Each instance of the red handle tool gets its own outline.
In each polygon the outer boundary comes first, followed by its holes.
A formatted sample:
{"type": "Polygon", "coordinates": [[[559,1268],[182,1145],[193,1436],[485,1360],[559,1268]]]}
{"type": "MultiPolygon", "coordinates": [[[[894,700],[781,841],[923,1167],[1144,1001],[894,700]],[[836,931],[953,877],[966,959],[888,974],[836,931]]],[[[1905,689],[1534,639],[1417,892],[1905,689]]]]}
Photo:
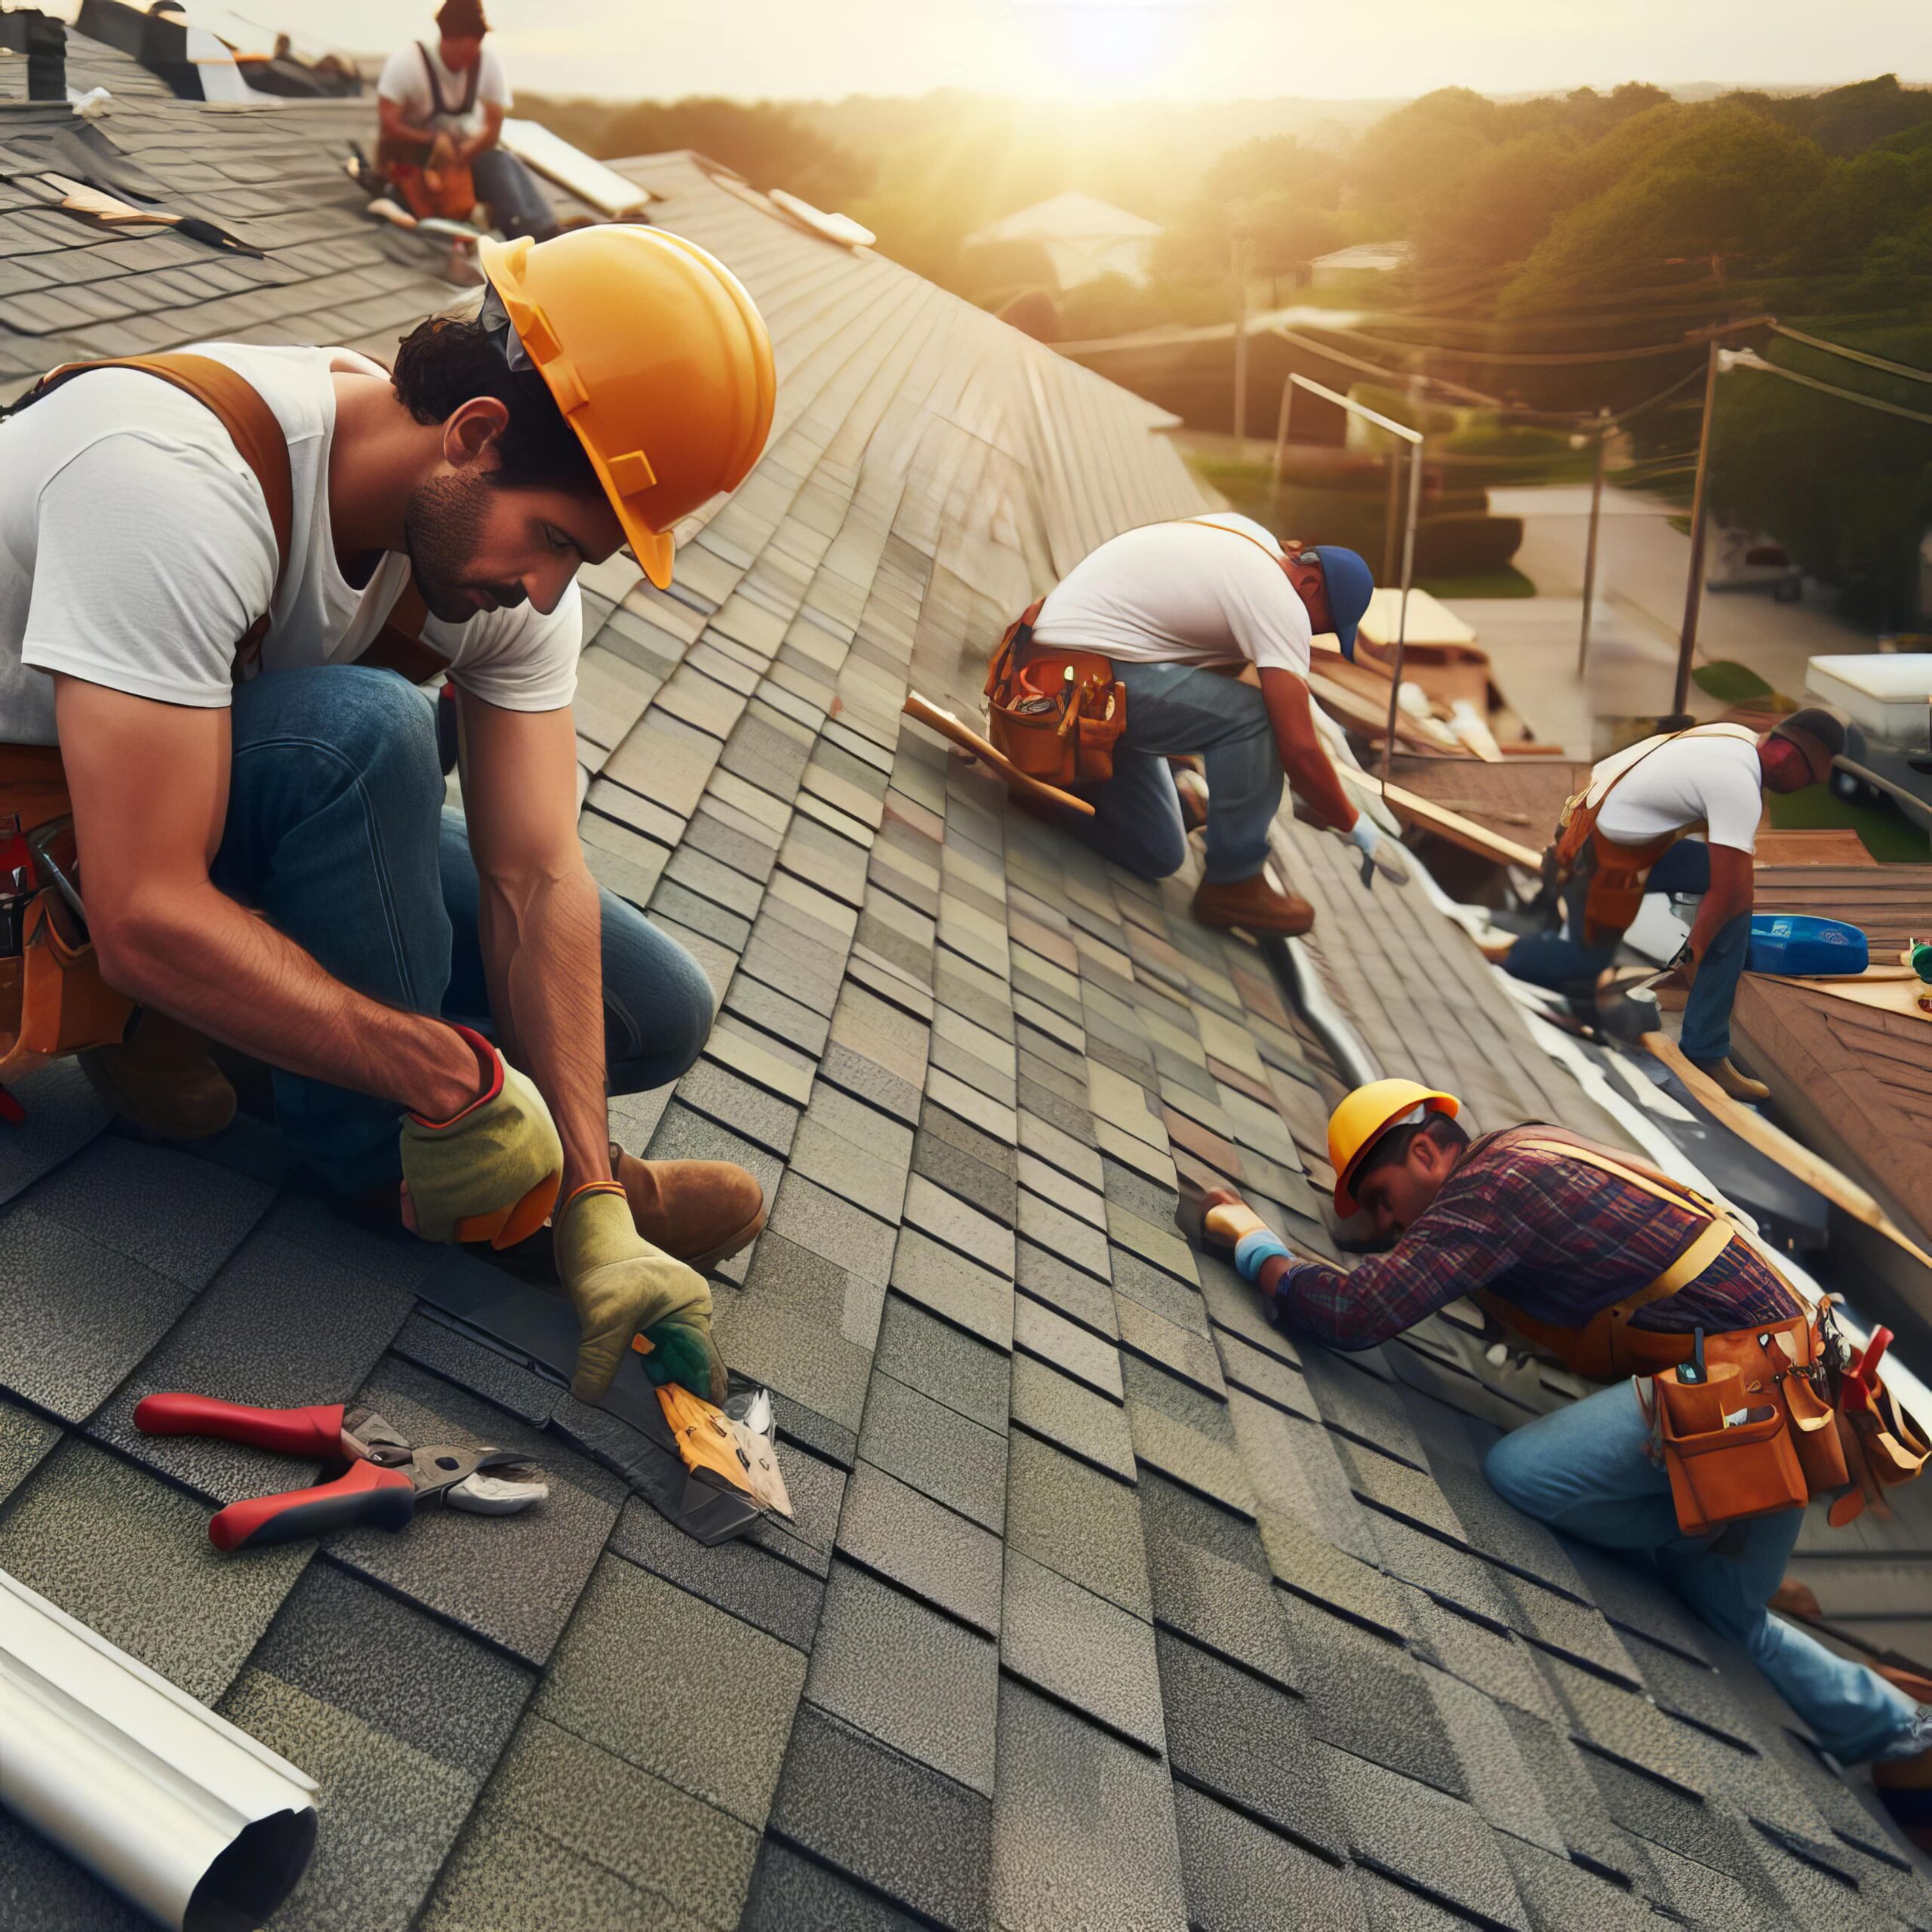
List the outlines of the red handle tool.
{"type": "MultiPolygon", "coordinates": [[[[231,1551],[327,1534],[339,1529],[366,1524],[392,1531],[403,1527],[413,1518],[417,1486],[409,1470],[352,1459],[347,1472],[330,1481],[298,1491],[237,1502],[223,1509],[209,1523],[209,1537],[218,1549],[231,1551]]],[[[134,1410],[135,1426],[146,1433],[214,1437],[297,1456],[341,1461],[347,1454],[342,1429],[345,1410],[339,1404],[285,1409],[251,1407],[189,1392],[166,1392],[146,1396],[134,1410]]]]}
{"type": "Polygon", "coordinates": [[[223,1509],[209,1523],[209,1538],[220,1550],[232,1551],[326,1535],[343,1528],[368,1525],[393,1531],[404,1527],[413,1518],[416,1487],[408,1472],[358,1460],[339,1479],[308,1489],[237,1502],[223,1509]]]}
{"type": "Polygon", "coordinates": [[[1878,1365],[1894,1338],[1893,1331],[1881,1325],[1874,1329],[1860,1358],[1844,1375],[1844,1386],[1860,1407],[1870,1407],[1876,1395],[1878,1365]]]}
{"type": "Polygon", "coordinates": [[[298,1456],[340,1457],[345,1454],[341,1436],[345,1410],[340,1404],[287,1409],[267,1409],[248,1407],[192,1393],[172,1392],[148,1395],[137,1404],[134,1418],[137,1429],[158,1435],[191,1435],[218,1438],[298,1456]]]}

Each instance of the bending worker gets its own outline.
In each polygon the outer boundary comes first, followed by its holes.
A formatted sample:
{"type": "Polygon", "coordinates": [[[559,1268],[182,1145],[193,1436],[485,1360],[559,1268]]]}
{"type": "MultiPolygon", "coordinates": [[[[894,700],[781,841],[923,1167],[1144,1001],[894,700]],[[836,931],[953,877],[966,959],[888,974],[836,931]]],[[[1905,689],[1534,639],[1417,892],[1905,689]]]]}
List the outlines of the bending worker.
{"type": "Polygon", "coordinates": [[[1324,821],[1371,854],[1380,834],[1350,801],[1315,731],[1308,685],[1312,635],[1332,632],[1349,657],[1374,586],[1367,565],[1355,552],[1332,546],[1287,549],[1260,523],[1226,513],[1149,525],[1118,535],[1088,555],[1045,599],[1032,629],[1035,647],[1098,652],[1110,660],[1127,695],[1124,734],[1114,750],[1114,775],[1094,793],[1094,817],[1070,825],[1105,857],[1149,880],[1170,876],[1186,862],[1187,839],[1169,755],[1199,755],[1208,785],[1204,876],[1193,900],[1194,916],[1210,927],[1294,937],[1310,929],[1312,907],[1268,881],[1269,832],[1280,805],[1284,778],[1324,821]]]}
{"type": "Polygon", "coordinates": [[[1648,891],[1700,897],[1701,901],[1676,969],[1690,986],[1680,1038],[1683,1052],[1733,1098],[1761,1103],[1770,1090],[1730,1063],[1730,1014],[1748,955],[1754,890],[1752,853],[1766,789],[1787,795],[1826,780],[1844,742],[1843,728],[1829,712],[1811,708],[1792,713],[1761,737],[1742,726],[1721,723],[1648,738],[1595,766],[1589,786],[1558,834],[1558,863],[1569,872],[1563,890],[1566,930],[1518,938],[1500,958],[1508,973],[1528,983],[1587,997],[1616,953],[1648,891]]]}
{"type": "Polygon", "coordinates": [[[700,1267],[743,1246],[763,1223],[758,1183],[728,1163],[642,1163],[612,1145],[606,1094],[658,1088],[694,1063],[713,1017],[710,989],[692,957],[591,878],[577,838],[577,750],[571,709],[583,629],[576,572],[629,543],[654,583],[669,582],[675,521],[747,474],[769,431],[775,389],[769,339],[750,298],[718,262],[672,235],[605,226],[540,243],[483,244],[487,287],[404,339],[392,371],[347,350],[207,344],[163,367],[86,366],[42,387],[0,426],[0,807],[44,816],[48,788],[69,793],[80,887],[101,980],[142,1010],[84,1059],[99,1091],[131,1120],[177,1137],[218,1131],[235,1103],[205,1044],[219,1041],[269,1066],[283,1133],[343,1196],[383,1198],[431,1238],[528,1238],[555,1208],[555,1260],[583,1326],[576,1390],[596,1400],[638,1331],[653,1332],[648,1366],[709,1393],[722,1388],[700,1267]],[[456,690],[465,815],[445,813],[434,704],[386,663],[416,675],[442,669],[456,690]]]}
{"type": "Polygon", "coordinates": [[[555,218],[546,194],[518,157],[501,145],[502,124],[513,99],[503,62],[495,47],[485,45],[489,28],[481,0],[445,0],[435,16],[436,42],[411,42],[388,57],[378,81],[380,126],[379,164],[390,174],[417,214],[441,214],[466,220],[470,208],[437,205],[411,191],[413,177],[421,171],[469,174],[475,201],[488,204],[493,223],[507,235],[545,238],[555,232],[555,218]]]}
{"type": "Polygon", "coordinates": [[[1875,1761],[1875,1777],[1908,1807],[1932,1781],[1932,1709],[1917,1706],[1878,1673],[1842,1658],[1766,1611],[1800,1531],[1802,1507],[1733,1521],[1717,1537],[1682,1534],[1666,1470],[1653,1460],[1642,1377],[1690,1360],[1700,1329],[1715,1355],[1737,1331],[1748,1340],[1785,1324],[1806,1361],[1804,1305],[1764,1259],[1705,1204],[1638,1161],[1554,1128],[1530,1124],[1472,1139],[1458,1122],[1454,1097],[1393,1078],[1357,1089],[1337,1106],[1328,1126],[1337,1212],[1367,1216],[1396,1244],[1348,1272],[1296,1255],[1231,1191],[1199,1195],[1204,1239],[1232,1251],[1238,1272],[1259,1288],[1269,1320],[1343,1351],[1384,1343],[1460,1297],[1469,1297],[1524,1344],[1591,1380],[1625,1379],[1499,1438],[1484,1461],[1488,1481],[1514,1507],[1585,1542],[1651,1555],[1661,1576],[1700,1617],[1745,1649],[1827,1749],[1844,1762],[1875,1761]]]}

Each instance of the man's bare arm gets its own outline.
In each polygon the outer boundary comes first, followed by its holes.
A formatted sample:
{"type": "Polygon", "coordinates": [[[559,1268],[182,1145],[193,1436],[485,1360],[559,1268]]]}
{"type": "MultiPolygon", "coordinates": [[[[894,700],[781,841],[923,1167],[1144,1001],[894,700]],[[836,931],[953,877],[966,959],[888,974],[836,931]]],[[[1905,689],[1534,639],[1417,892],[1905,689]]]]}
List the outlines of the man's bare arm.
{"type": "Polygon", "coordinates": [[[457,148],[458,158],[464,165],[498,144],[504,119],[504,109],[500,105],[485,102],[481,107],[482,121],[477,131],[460,143],[457,148]]]}
{"type": "Polygon", "coordinates": [[[386,1007],[337,982],[302,948],[216,888],[208,873],[226,816],[231,752],[229,712],[152,702],[65,675],[57,675],[57,715],[73,807],[83,897],[103,976],[118,989],[274,1066],[390,1100],[437,1121],[451,1118],[476,1097],[478,1071],[469,1045],[441,1022],[386,1007]]]}
{"type": "Polygon", "coordinates": [[[498,1038],[510,1057],[532,1077],[549,1104],[564,1146],[565,1195],[588,1182],[611,1179],[599,897],[577,836],[577,744],[571,712],[510,712],[464,691],[460,696],[466,817],[479,880],[481,946],[498,1038]]]}
{"type": "Polygon", "coordinates": [[[1709,848],[1710,871],[1709,887],[1701,899],[1687,939],[1694,963],[1700,964],[1709,947],[1726,924],[1740,915],[1749,912],[1754,903],[1754,860],[1752,854],[1737,848],[1712,843],[1709,848]]]}
{"type": "Polygon", "coordinates": [[[436,130],[414,125],[406,118],[405,109],[399,103],[379,96],[379,131],[383,139],[405,143],[419,143],[426,146],[433,144],[438,137],[436,130]]]}
{"type": "Polygon", "coordinates": [[[1334,771],[1312,719],[1309,692],[1306,681],[1291,672],[1275,667],[1261,667],[1259,677],[1279,757],[1293,792],[1336,829],[1346,831],[1353,826],[1358,814],[1334,771]]]}

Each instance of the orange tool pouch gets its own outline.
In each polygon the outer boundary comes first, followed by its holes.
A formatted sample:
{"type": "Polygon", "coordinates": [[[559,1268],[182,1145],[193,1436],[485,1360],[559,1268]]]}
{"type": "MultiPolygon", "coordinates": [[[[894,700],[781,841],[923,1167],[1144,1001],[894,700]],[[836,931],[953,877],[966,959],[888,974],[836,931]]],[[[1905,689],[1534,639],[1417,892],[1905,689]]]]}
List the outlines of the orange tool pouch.
{"type": "MultiPolygon", "coordinates": [[[[120,1042],[134,1010],[132,1002],[103,980],[95,950],[52,878],[36,866],[20,919],[23,943],[19,956],[0,956],[0,1086],[61,1055],[120,1042]]],[[[262,488],[278,550],[274,595],[279,591],[291,543],[293,489],[286,439],[271,407],[246,380],[220,361],[190,353],[66,365],[51,372],[14,407],[17,413],[73,377],[100,368],[130,368],[156,377],[194,398],[217,417],[262,488]]],[[[0,745],[0,848],[17,852],[29,835],[54,826],[47,854],[72,881],[79,878],[67,785],[58,746],[0,745]]],[[[419,636],[425,610],[412,581],[358,663],[395,670],[417,682],[447,667],[447,661],[419,636]]],[[[265,612],[236,644],[234,675],[238,683],[254,666],[270,621],[265,612]]]]}
{"type": "Polygon", "coordinates": [[[985,685],[989,740],[1000,753],[1027,775],[1062,789],[1102,783],[1113,776],[1115,748],[1126,727],[1127,694],[1110,660],[1097,653],[1034,646],[1031,635],[1044,600],[1035,601],[1005,632],[992,657],[985,685]]]}
{"type": "MultiPolygon", "coordinates": [[[[1832,1505],[1829,1518],[1835,1527],[1853,1521],[1869,1503],[1880,1516],[1890,1515],[1884,1491],[1918,1478],[1932,1457],[1932,1445],[1923,1426],[1904,1408],[1870,1365],[1842,1371],[1836,1380],[1836,1418],[1840,1444],[1854,1486],[1832,1505]]],[[[1867,1343],[1863,1360],[1874,1364],[1888,1337],[1881,1330],[1867,1343]]]]}
{"type": "Polygon", "coordinates": [[[1639,1309],[1675,1294],[1700,1275],[1740,1234],[1711,1201],[1651,1167],[1560,1131],[1538,1126],[1512,1131],[1512,1145],[1583,1161],[1671,1204],[1706,1215],[1707,1220],[1662,1274],[1575,1329],[1536,1321],[1489,1290],[1478,1291],[1472,1299],[1539,1352],[1588,1379],[1607,1380],[1626,1375],[1653,1379],[1654,1426],[1683,1531],[1696,1534],[1730,1521],[1801,1506],[1811,1497],[1841,1489],[1849,1480],[1837,1410],[1820,1391],[1820,1342],[1815,1318],[1804,1313],[1775,1324],[1706,1337],[1706,1383],[1683,1383],[1677,1371],[1694,1353],[1694,1336],[1633,1327],[1629,1319],[1639,1309]],[[1726,1428],[1723,1417],[1742,1412],[1745,1420],[1726,1428]]]}

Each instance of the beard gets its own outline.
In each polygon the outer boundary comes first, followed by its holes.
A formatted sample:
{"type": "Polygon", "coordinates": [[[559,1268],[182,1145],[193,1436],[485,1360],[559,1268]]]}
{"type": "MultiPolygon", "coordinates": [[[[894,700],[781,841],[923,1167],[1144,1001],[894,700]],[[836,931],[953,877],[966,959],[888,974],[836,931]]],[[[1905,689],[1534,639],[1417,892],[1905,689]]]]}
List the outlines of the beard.
{"type": "Polygon", "coordinates": [[[483,583],[472,574],[488,516],[491,485],[485,477],[467,472],[430,479],[413,492],[405,512],[404,540],[416,585],[429,613],[444,623],[462,623],[477,613],[470,593],[480,590],[506,605],[521,601],[521,592],[483,583]]]}

